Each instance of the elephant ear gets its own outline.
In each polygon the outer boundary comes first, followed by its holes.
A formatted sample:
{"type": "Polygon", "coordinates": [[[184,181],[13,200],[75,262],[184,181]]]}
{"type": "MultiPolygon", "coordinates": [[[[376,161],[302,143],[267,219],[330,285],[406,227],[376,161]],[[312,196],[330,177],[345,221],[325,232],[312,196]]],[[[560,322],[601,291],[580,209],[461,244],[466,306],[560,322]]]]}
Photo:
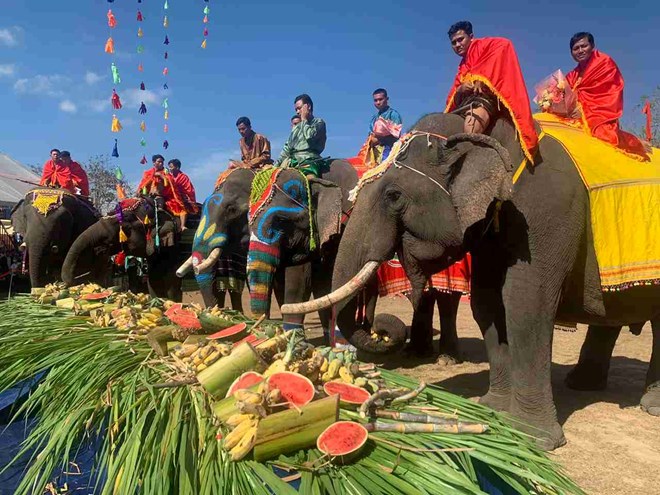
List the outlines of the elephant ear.
{"type": "Polygon", "coordinates": [[[159,230],[160,246],[165,247],[172,247],[176,245],[177,228],[175,219],[167,213],[162,210],[158,210],[159,230]]]}
{"type": "Polygon", "coordinates": [[[14,231],[21,234],[25,234],[27,229],[27,222],[25,212],[25,207],[24,198],[11,210],[11,221],[14,231]]]}
{"type": "Polygon", "coordinates": [[[320,244],[322,246],[328,242],[333,236],[340,233],[342,213],[342,189],[336,184],[326,180],[315,178],[310,179],[310,187],[312,198],[312,203],[320,244]]]}
{"type": "Polygon", "coordinates": [[[487,210],[494,200],[506,201],[512,198],[513,186],[512,182],[513,172],[513,166],[508,151],[496,140],[489,136],[478,134],[456,134],[448,139],[445,154],[445,161],[450,164],[451,170],[450,190],[452,201],[457,213],[463,235],[469,227],[486,217],[487,210]]]}

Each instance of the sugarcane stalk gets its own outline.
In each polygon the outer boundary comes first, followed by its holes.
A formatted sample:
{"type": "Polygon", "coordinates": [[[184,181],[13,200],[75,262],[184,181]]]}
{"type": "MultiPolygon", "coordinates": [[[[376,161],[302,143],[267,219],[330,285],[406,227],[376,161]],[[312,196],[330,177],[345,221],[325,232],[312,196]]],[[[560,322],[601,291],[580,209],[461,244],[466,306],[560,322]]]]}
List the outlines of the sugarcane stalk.
{"type": "Polygon", "coordinates": [[[484,433],[488,430],[488,426],[484,424],[463,422],[458,420],[452,421],[451,420],[444,424],[420,423],[413,423],[403,422],[389,423],[378,421],[364,425],[369,432],[385,432],[410,433],[444,433],[461,434],[465,433],[478,434],[484,433]]]}
{"type": "Polygon", "coordinates": [[[426,383],[423,381],[421,381],[417,388],[413,390],[407,394],[402,395],[392,400],[392,404],[399,404],[413,399],[417,397],[426,387],[426,383]]]}
{"type": "Polygon", "coordinates": [[[224,397],[234,380],[247,371],[255,371],[262,372],[266,369],[266,365],[252,346],[248,343],[244,343],[234,349],[230,355],[220,359],[199,373],[197,376],[198,381],[210,394],[216,398],[224,397]]]}
{"type": "Polygon", "coordinates": [[[379,390],[369,397],[361,406],[359,410],[359,413],[362,418],[366,418],[368,413],[376,404],[376,402],[390,400],[403,396],[404,396],[412,391],[407,388],[396,388],[394,389],[383,389],[379,390]]]}
{"type": "Polygon", "coordinates": [[[434,415],[405,412],[399,411],[377,410],[371,415],[379,418],[395,420],[405,422],[444,425],[453,425],[457,424],[468,425],[476,424],[478,423],[458,421],[458,418],[444,417],[439,417],[434,415]]]}
{"type": "Polygon", "coordinates": [[[152,328],[147,335],[147,341],[151,347],[159,356],[163,357],[168,355],[168,342],[175,340],[171,332],[178,327],[174,325],[166,325],[152,328]]]}
{"type": "Polygon", "coordinates": [[[324,430],[338,419],[339,409],[339,395],[334,395],[310,403],[300,408],[300,410],[290,409],[268,416],[259,422],[254,449],[254,459],[259,462],[302,449],[314,446],[318,437],[324,430]]]}

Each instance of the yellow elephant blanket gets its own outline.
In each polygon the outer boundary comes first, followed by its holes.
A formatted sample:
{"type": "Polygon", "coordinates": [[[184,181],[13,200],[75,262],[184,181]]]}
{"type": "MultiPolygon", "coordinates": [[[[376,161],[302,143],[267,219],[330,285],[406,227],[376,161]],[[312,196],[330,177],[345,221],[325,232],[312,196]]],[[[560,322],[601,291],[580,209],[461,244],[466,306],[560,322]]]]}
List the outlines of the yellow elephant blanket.
{"type": "Polygon", "coordinates": [[[654,148],[650,161],[643,162],[624,154],[610,145],[590,136],[581,129],[565,123],[552,114],[542,113],[534,116],[544,133],[557,139],[570,155],[589,193],[593,238],[603,291],[614,291],[637,285],[660,283],[660,149],[654,148]]]}

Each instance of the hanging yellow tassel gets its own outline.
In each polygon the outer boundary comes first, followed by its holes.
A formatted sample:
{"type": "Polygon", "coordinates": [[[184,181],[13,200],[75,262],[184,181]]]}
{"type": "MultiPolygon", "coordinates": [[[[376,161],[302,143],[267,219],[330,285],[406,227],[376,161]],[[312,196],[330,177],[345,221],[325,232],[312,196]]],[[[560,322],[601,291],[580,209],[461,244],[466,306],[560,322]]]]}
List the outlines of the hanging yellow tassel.
{"type": "Polygon", "coordinates": [[[114,116],[113,114],[111,128],[111,132],[119,132],[122,130],[122,126],[119,121],[115,114],[114,116]]]}
{"type": "Polygon", "coordinates": [[[201,48],[203,49],[206,49],[207,41],[205,38],[201,44],[201,48]]]}
{"type": "Polygon", "coordinates": [[[169,25],[168,17],[164,16],[163,25],[166,29],[169,25]]]}
{"type": "Polygon", "coordinates": [[[106,42],[105,47],[105,53],[109,53],[110,54],[114,53],[114,42],[112,38],[113,37],[109,37],[106,42]]]}
{"type": "Polygon", "coordinates": [[[143,37],[143,31],[141,27],[138,28],[137,36],[139,37],[143,37]]]}
{"type": "Polygon", "coordinates": [[[168,120],[169,116],[169,111],[167,110],[165,110],[164,115],[164,119],[167,120],[168,120]]]}
{"type": "Polygon", "coordinates": [[[123,229],[124,228],[120,226],[119,235],[119,242],[121,243],[123,243],[127,242],[128,239],[123,229]]]}
{"type": "Polygon", "coordinates": [[[148,216],[145,216],[144,222],[143,223],[145,226],[150,224],[150,220],[148,216]]]}
{"type": "Polygon", "coordinates": [[[140,124],[140,130],[143,132],[147,131],[146,130],[146,125],[144,121],[143,120],[140,124]]]}

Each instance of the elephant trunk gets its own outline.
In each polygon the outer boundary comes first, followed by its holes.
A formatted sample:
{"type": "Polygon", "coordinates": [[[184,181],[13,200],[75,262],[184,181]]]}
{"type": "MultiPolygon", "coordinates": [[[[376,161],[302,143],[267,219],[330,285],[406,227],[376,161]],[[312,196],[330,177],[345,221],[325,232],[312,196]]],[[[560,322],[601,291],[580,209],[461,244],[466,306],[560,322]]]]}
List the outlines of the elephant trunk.
{"type": "Polygon", "coordinates": [[[44,258],[49,256],[50,252],[47,240],[39,242],[30,242],[27,244],[28,254],[28,261],[30,281],[32,287],[43,287],[48,282],[46,272],[48,264],[44,258]]]}
{"type": "Polygon", "coordinates": [[[273,285],[274,275],[280,261],[280,249],[279,244],[267,244],[255,238],[250,240],[247,267],[247,277],[251,301],[250,303],[253,316],[258,317],[267,314],[270,306],[270,297],[273,285]]]}
{"type": "Polygon", "coordinates": [[[101,244],[106,243],[111,244],[114,240],[118,239],[119,229],[119,225],[117,222],[111,223],[106,219],[102,219],[84,231],[72,244],[64,261],[62,268],[62,279],[67,286],[77,285],[80,281],[78,280],[85,274],[83,269],[80,268],[83,262],[86,269],[91,270],[95,262],[98,262],[93,254],[93,248],[101,244]],[[85,257],[85,253],[89,253],[89,256],[85,257]]]}

